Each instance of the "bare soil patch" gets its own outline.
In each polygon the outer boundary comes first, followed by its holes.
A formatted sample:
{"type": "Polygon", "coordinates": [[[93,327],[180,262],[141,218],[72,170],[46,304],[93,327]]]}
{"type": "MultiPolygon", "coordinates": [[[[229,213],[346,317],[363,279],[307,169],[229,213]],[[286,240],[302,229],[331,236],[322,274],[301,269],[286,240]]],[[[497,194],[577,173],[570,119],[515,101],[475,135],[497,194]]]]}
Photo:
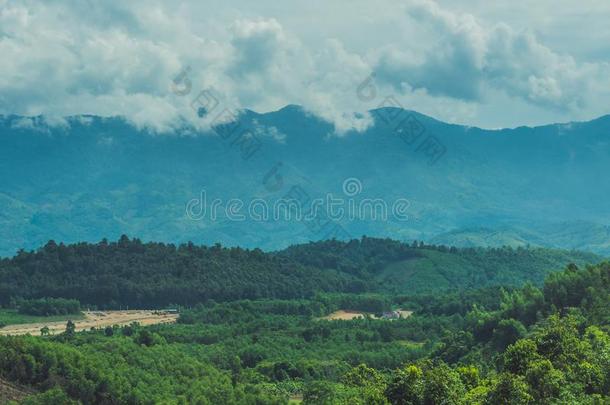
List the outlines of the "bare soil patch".
{"type": "MultiPolygon", "coordinates": [[[[92,328],[102,328],[115,325],[123,326],[136,322],[143,326],[156,324],[173,323],[177,322],[178,314],[159,313],[151,310],[128,310],[124,311],[92,311],[84,312],[85,319],[74,321],[76,327],[76,331],[84,331],[92,328]]],[[[51,334],[58,334],[65,330],[67,320],[60,322],[43,322],[28,324],[10,325],[0,329],[0,335],[41,335],[40,331],[44,326],[48,327],[51,334]]]]}
{"type": "Polygon", "coordinates": [[[342,310],[338,310],[324,317],[323,318],[323,319],[332,320],[352,320],[358,318],[365,318],[365,314],[361,312],[353,311],[342,310]]]}
{"type": "MultiPolygon", "coordinates": [[[[347,310],[338,310],[320,319],[331,320],[351,320],[360,318],[364,319],[367,315],[373,319],[384,319],[383,317],[379,318],[373,314],[368,314],[364,312],[347,310]]],[[[397,312],[400,314],[400,318],[406,318],[412,315],[413,311],[403,310],[399,310],[395,312],[397,312]]]]}

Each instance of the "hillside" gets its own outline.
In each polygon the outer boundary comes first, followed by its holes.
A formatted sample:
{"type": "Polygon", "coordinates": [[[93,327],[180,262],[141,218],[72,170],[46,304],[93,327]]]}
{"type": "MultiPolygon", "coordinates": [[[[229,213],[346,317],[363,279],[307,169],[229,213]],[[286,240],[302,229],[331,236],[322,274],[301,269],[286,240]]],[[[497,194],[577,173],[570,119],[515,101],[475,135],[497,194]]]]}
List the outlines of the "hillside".
{"type": "Polygon", "coordinates": [[[216,245],[211,247],[186,244],[177,246],[158,243],[146,243],[123,236],[116,242],[84,243],[65,245],[51,242],[34,252],[21,252],[13,258],[0,260],[0,305],[7,305],[18,298],[56,297],[77,299],[83,304],[112,308],[122,307],[139,308],[163,307],[172,304],[193,305],[211,300],[220,301],[267,298],[290,299],[311,297],[318,292],[344,292],[348,293],[379,292],[413,293],[454,289],[458,290],[495,285],[519,286],[528,281],[539,284],[549,272],[560,269],[570,263],[582,264],[599,262],[600,258],[592,254],[548,249],[458,249],[425,245],[421,243],[407,244],[386,239],[365,238],[348,242],[330,241],[296,245],[281,251],[266,253],[257,249],[226,248],[216,245]]]}
{"type": "Polygon", "coordinates": [[[460,247],[473,247],[477,246],[492,247],[510,246],[514,247],[523,246],[532,246],[557,247],[563,249],[588,250],[606,256],[610,256],[610,227],[584,221],[575,221],[552,224],[539,224],[536,228],[532,228],[517,224],[500,226],[493,228],[481,227],[458,229],[438,235],[431,239],[430,243],[442,244],[460,247]]]}
{"type": "Polygon", "coordinates": [[[0,403],[4,404],[10,401],[17,401],[21,400],[29,395],[33,395],[34,391],[26,387],[23,387],[5,380],[0,377],[0,403]]]}
{"type": "Polygon", "coordinates": [[[301,263],[319,268],[339,271],[372,279],[378,284],[381,291],[399,293],[416,293],[438,290],[474,288],[503,285],[508,286],[518,286],[527,281],[540,285],[548,274],[564,267],[571,262],[580,265],[602,261],[600,257],[589,253],[540,248],[501,248],[479,249],[468,248],[460,249],[414,243],[408,244],[386,239],[364,238],[347,243],[338,241],[326,241],[294,246],[278,253],[283,257],[289,257],[301,263]]]}
{"type": "Polygon", "coordinates": [[[288,404],[297,400],[309,405],[334,404],[427,404],[449,403],[454,405],[537,404],[604,404],[610,397],[610,344],[609,325],[610,262],[578,269],[575,265],[551,275],[541,289],[528,285],[520,289],[482,289],[461,293],[403,296],[337,295],[321,294],[310,300],[251,300],[204,304],[183,312],[178,325],[140,326],[136,324],[77,333],[67,331],[57,336],[37,337],[26,336],[0,337],[0,389],[4,380],[33,387],[40,392],[29,397],[27,404],[72,404],[71,399],[87,404],[130,403],[168,403],[178,399],[185,403],[261,404],[288,404]],[[375,312],[390,306],[407,305],[416,310],[410,317],[391,320],[376,318],[330,321],[319,318],[341,305],[375,312]]]}
{"type": "Polygon", "coordinates": [[[300,221],[270,218],[262,222],[248,216],[242,221],[231,220],[222,209],[213,221],[209,209],[200,219],[186,216],[187,203],[206,194],[208,203],[218,198],[225,209],[228,199],[241,199],[247,207],[253,199],[262,199],[270,205],[297,187],[311,198],[346,197],[341,187],[347,178],[356,178],[362,186],[354,200],[382,198],[390,208],[397,199],[408,199],[407,220],[376,221],[369,217],[340,221],[348,235],[335,235],[346,239],[365,235],[452,245],[524,243],[560,248],[576,248],[609,255],[608,240],[610,180],[598,174],[610,170],[610,155],[607,147],[610,116],[587,122],[496,130],[487,130],[444,123],[416,112],[387,108],[370,111],[376,123],[361,133],[336,134],[333,126],[295,105],[277,111],[261,114],[248,110],[242,111],[236,125],[255,134],[261,145],[255,154],[245,156],[241,146],[222,138],[224,126],[201,132],[185,125],[166,135],[139,129],[122,119],[90,116],[67,117],[63,126],[51,126],[41,117],[0,116],[0,255],[11,256],[20,248],[34,249],[50,240],[95,242],[105,237],[116,239],[122,234],[137,235],[146,241],[227,245],[274,250],[300,243],[331,238],[327,231],[312,229],[300,221]],[[508,228],[506,237],[433,240],[436,236],[459,230],[485,227],[496,231],[508,228]],[[433,134],[446,152],[435,161],[408,140],[419,134],[422,140],[433,134]],[[387,117],[408,118],[418,129],[418,134],[401,133],[394,123],[386,124],[387,117]],[[564,223],[591,222],[576,232],[560,233],[564,223]],[[542,230],[547,227],[556,228],[551,233],[542,230]]]}

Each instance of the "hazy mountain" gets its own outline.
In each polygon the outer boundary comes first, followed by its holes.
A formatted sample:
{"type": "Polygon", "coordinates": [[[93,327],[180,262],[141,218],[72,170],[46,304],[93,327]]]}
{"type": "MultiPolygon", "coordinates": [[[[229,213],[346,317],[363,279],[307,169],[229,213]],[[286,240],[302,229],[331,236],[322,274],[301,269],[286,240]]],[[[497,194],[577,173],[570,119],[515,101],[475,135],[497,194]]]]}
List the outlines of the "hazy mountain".
{"type": "Polygon", "coordinates": [[[605,200],[610,193],[610,115],[588,122],[497,130],[487,130],[444,123],[418,113],[388,108],[374,111],[375,125],[363,132],[335,135],[333,126],[293,105],[281,110],[265,114],[243,111],[235,125],[216,126],[214,131],[199,133],[187,126],[171,134],[154,134],[134,127],[120,118],[70,117],[61,125],[49,126],[42,117],[3,116],[0,125],[0,254],[10,255],[20,248],[35,248],[50,239],[67,242],[117,237],[123,233],[159,241],[213,243],[274,249],[301,242],[332,237],[386,236],[402,240],[422,239],[457,245],[540,245],[589,250],[610,255],[610,204],[605,200]],[[258,197],[272,203],[297,189],[312,199],[324,197],[327,193],[347,199],[342,189],[345,178],[357,178],[363,189],[352,197],[357,205],[365,198],[386,200],[390,213],[388,221],[361,219],[339,221],[347,233],[333,231],[330,225],[319,228],[313,223],[281,220],[253,221],[244,206],[245,221],[229,220],[221,209],[216,220],[210,220],[210,208],[200,220],[197,203],[189,205],[197,220],[186,217],[186,206],[204,190],[208,205],[214,199],[241,199],[247,204],[258,197]],[[410,200],[406,222],[390,215],[393,202],[400,198],[410,200]],[[254,138],[260,142],[258,149],[252,148],[254,138]]]}
{"type": "Polygon", "coordinates": [[[463,247],[485,246],[490,247],[511,246],[515,247],[522,246],[554,246],[566,249],[587,250],[599,252],[607,255],[610,254],[610,227],[584,221],[575,221],[550,224],[546,225],[540,224],[536,227],[516,226],[511,227],[501,226],[495,229],[480,227],[459,229],[438,235],[431,239],[431,243],[463,247]]]}

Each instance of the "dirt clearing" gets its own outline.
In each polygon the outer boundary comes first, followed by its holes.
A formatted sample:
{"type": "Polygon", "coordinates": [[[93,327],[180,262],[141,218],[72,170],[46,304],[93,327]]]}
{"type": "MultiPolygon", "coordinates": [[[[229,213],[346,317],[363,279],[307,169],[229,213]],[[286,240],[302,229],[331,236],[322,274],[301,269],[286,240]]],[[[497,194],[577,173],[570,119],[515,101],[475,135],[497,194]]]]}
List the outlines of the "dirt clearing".
{"type": "MultiPolygon", "coordinates": [[[[144,326],[149,325],[169,323],[175,323],[178,317],[178,314],[159,313],[151,310],[126,310],[124,311],[91,311],[83,312],[85,319],[78,320],[74,321],[76,327],[76,331],[85,331],[93,328],[102,328],[109,326],[117,325],[121,326],[136,322],[144,326]]],[[[59,322],[45,322],[26,324],[10,325],[0,329],[0,335],[23,335],[27,334],[36,335],[40,335],[43,327],[48,327],[51,334],[57,334],[65,331],[67,321],[59,322]]]]}
{"type": "Polygon", "coordinates": [[[368,314],[363,312],[346,310],[338,310],[326,316],[321,318],[327,320],[352,320],[360,318],[363,319],[368,315],[371,319],[390,319],[407,318],[412,315],[413,311],[403,310],[398,310],[391,313],[384,314],[382,317],[378,317],[373,314],[368,314]],[[394,314],[395,312],[395,317],[387,316],[394,314]]]}
{"type": "Polygon", "coordinates": [[[361,312],[341,310],[338,310],[322,318],[322,319],[333,320],[352,320],[358,318],[363,318],[364,320],[365,314],[361,312]]]}

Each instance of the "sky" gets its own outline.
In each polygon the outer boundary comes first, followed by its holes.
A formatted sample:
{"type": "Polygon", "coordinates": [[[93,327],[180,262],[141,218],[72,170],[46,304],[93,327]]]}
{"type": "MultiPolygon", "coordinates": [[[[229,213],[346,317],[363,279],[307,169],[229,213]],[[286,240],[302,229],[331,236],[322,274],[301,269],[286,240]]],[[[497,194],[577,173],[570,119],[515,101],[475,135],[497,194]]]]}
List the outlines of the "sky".
{"type": "Polygon", "coordinates": [[[211,91],[224,105],[263,112],[274,111],[288,104],[299,104],[308,111],[335,124],[338,135],[365,128],[372,123],[368,111],[391,102],[447,122],[489,128],[497,128],[588,120],[610,113],[610,3],[606,0],[513,0],[509,1],[455,0],[340,0],[272,1],[268,0],[142,1],[0,0],[0,114],[45,115],[50,123],[62,124],[62,117],[76,115],[123,116],[135,125],[166,133],[187,122],[203,125],[191,105],[201,91],[211,91]]]}

